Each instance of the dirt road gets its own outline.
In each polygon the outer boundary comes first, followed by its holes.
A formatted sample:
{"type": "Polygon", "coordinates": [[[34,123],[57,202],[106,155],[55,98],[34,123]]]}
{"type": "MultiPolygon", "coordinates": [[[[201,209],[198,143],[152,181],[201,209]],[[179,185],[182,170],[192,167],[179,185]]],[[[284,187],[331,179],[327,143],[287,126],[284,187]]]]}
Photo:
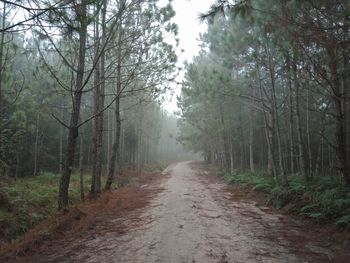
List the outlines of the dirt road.
{"type": "Polygon", "coordinates": [[[116,262],[125,263],[130,262],[199,263],[214,262],[218,263],[233,262],[289,262],[345,262],[346,255],[339,255],[323,240],[316,240],[300,222],[294,221],[289,217],[278,214],[265,207],[257,206],[255,202],[243,197],[241,193],[232,192],[224,184],[205,175],[198,164],[189,162],[181,162],[166,168],[166,177],[161,183],[140,186],[151,190],[156,188],[162,190],[157,193],[146,207],[135,209],[122,216],[111,216],[104,222],[93,227],[76,237],[66,240],[61,244],[54,244],[43,252],[32,257],[30,261],[41,262],[116,262]]]}

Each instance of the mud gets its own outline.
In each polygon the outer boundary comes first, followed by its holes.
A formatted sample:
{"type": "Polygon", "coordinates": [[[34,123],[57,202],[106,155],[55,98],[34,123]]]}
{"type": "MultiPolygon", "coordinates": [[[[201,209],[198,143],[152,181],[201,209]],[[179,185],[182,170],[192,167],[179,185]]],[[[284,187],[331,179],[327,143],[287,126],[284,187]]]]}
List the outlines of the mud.
{"type": "Polygon", "coordinates": [[[168,167],[164,173],[162,181],[157,181],[139,186],[140,191],[146,191],[153,194],[148,203],[142,203],[142,195],[139,201],[143,204],[117,213],[110,208],[108,213],[99,215],[98,219],[87,229],[81,233],[69,236],[64,239],[49,242],[24,260],[31,262],[127,262],[202,263],[212,262],[221,263],[286,262],[290,263],[317,262],[349,262],[350,255],[348,250],[327,243],[327,237],[313,235],[315,229],[311,230],[300,221],[288,216],[279,214],[267,207],[258,205],[256,201],[249,199],[240,191],[233,191],[223,183],[208,176],[199,165],[188,162],[181,162],[168,167]]]}

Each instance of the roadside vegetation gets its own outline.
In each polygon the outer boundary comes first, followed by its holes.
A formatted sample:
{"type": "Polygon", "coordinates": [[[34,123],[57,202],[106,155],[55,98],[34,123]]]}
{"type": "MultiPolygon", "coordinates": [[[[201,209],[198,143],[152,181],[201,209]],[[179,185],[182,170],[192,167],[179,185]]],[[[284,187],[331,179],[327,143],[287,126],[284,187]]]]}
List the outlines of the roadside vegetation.
{"type": "MultiPolygon", "coordinates": [[[[16,181],[11,179],[4,180],[0,180],[0,203],[2,204],[0,210],[0,244],[11,241],[24,234],[29,229],[58,212],[57,201],[58,190],[57,188],[60,176],[61,175],[47,172],[34,177],[29,177],[21,178],[16,181]]],[[[117,188],[124,187],[138,180],[140,172],[133,167],[125,167],[118,177],[118,180],[113,188],[117,188]]],[[[71,178],[69,191],[70,199],[69,207],[73,207],[81,201],[80,175],[75,172],[71,178]]],[[[148,174],[153,175],[161,173],[165,166],[160,164],[147,164],[142,171],[143,174],[148,174]]],[[[87,199],[91,199],[92,195],[88,195],[90,190],[91,177],[86,174],[84,177],[84,187],[83,192],[87,199]]],[[[102,183],[105,183],[106,177],[102,176],[102,183]]]]}
{"type": "MultiPolygon", "coordinates": [[[[29,229],[58,212],[57,201],[59,179],[61,175],[47,172],[37,176],[20,178],[16,181],[12,179],[1,179],[0,182],[0,243],[10,242],[20,236],[26,233],[29,229]]],[[[164,161],[162,164],[152,163],[145,165],[141,172],[131,166],[125,167],[119,175],[113,189],[127,186],[139,180],[140,174],[148,174],[151,176],[161,173],[168,163],[164,161]]],[[[80,175],[75,171],[71,178],[69,190],[70,199],[69,208],[76,206],[82,200],[80,179],[80,175]]],[[[93,198],[90,194],[91,176],[84,174],[84,183],[83,194],[87,200],[93,198]]],[[[105,183],[107,177],[101,176],[102,183],[105,183]]]]}
{"type": "MultiPolygon", "coordinates": [[[[57,198],[58,192],[57,188],[59,181],[59,174],[48,173],[44,173],[34,177],[21,178],[16,181],[12,180],[4,180],[0,181],[0,199],[1,203],[0,214],[0,230],[1,242],[10,241],[14,238],[25,233],[30,228],[56,212],[57,212],[57,198]]],[[[71,180],[69,193],[71,197],[70,202],[70,207],[80,201],[80,179],[78,174],[73,174],[71,180]]],[[[91,177],[86,177],[86,184],[84,184],[84,191],[88,193],[91,180],[91,177]]]]}
{"type": "Polygon", "coordinates": [[[271,205],[288,213],[295,213],[307,217],[312,218],[325,223],[333,223],[340,227],[350,228],[350,188],[343,184],[340,176],[336,177],[332,176],[321,176],[313,177],[310,181],[308,187],[304,185],[303,178],[299,175],[288,176],[289,187],[282,187],[270,176],[265,173],[257,173],[236,171],[234,172],[221,175],[225,181],[230,184],[238,185],[243,188],[248,187],[255,191],[262,192],[265,194],[267,204],[271,205]]]}

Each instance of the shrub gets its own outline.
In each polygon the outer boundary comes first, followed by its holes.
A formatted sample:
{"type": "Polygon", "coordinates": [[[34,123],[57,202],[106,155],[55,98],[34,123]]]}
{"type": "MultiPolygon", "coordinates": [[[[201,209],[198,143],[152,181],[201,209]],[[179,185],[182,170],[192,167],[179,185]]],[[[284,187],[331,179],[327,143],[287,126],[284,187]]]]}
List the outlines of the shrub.
{"type": "Polygon", "coordinates": [[[244,187],[249,186],[254,190],[261,191],[267,194],[267,203],[279,209],[286,207],[288,204],[288,212],[293,211],[305,216],[325,222],[332,222],[339,226],[350,227],[350,188],[345,186],[342,182],[341,178],[337,176],[329,176],[315,177],[310,183],[308,188],[306,188],[302,177],[297,175],[288,177],[289,187],[283,187],[276,184],[273,178],[260,173],[242,172],[237,171],[224,175],[224,180],[230,184],[238,184],[244,187]]]}

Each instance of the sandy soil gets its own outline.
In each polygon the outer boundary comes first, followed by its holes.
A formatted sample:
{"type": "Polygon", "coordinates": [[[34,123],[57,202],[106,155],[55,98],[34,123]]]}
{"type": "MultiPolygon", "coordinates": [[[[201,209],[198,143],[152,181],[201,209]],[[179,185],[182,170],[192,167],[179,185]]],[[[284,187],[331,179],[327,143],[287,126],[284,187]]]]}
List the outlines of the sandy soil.
{"type": "Polygon", "coordinates": [[[287,216],[281,215],[264,206],[258,206],[256,202],[244,197],[242,193],[233,191],[220,181],[209,177],[199,164],[188,162],[182,162],[169,166],[164,172],[165,180],[139,186],[156,193],[147,205],[133,209],[121,215],[113,215],[113,211],[80,234],[46,245],[44,250],[33,255],[26,261],[35,262],[117,262],[126,263],[130,262],[199,263],[215,262],[219,263],[232,262],[272,262],[300,263],[307,262],[349,262],[350,255],[345,252],[340,255],[330,244],[326,243],[324,239],[320,240],[300,222],[287,216]]]}

